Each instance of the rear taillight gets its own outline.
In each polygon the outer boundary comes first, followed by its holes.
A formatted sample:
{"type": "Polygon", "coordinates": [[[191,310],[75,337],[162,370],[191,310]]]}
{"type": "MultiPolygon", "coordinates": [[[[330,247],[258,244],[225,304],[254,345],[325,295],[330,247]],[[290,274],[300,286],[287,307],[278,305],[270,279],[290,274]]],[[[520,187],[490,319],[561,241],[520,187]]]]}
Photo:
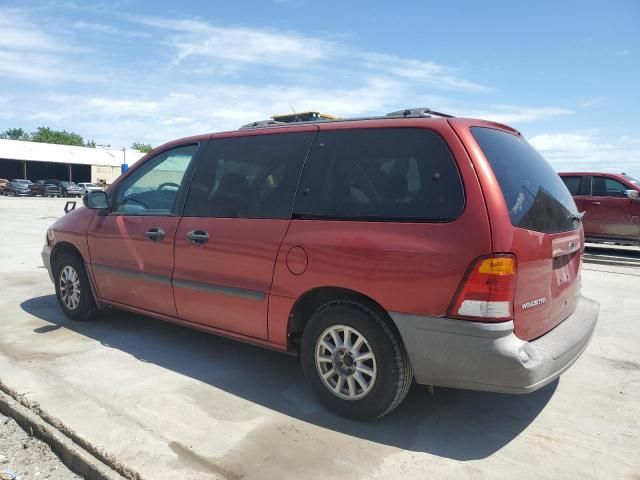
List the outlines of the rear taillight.
{"type": "Polygon", "coordinates": [[[480,321],[493,321],[498,322],[513,319],[513,302],[516,284],[516,260],[513,255],[505,254],[500,254],[478,258],[474,261],[463,278],[456,297],[449,311],[449,317],[480,321]]]}

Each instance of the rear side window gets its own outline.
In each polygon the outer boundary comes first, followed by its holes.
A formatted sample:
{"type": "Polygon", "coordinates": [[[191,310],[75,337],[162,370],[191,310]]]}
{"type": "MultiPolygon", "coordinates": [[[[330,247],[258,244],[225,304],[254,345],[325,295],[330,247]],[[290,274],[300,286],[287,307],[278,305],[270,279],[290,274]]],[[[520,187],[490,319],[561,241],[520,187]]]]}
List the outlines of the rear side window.
{"type": "Polygon", "coordinates": [[[509,213],[512,224],[517,227],[547,233],[557,233],[573,230],[579,226],[579,222],[572,217],[578,213],[571,194],[559,176],[543,157],[525,140],[518,136],[504,131],[482,127],[472,127],[472,133],[490,164],[501,188],[509,213]]]}
{"type": "Polygon", "coordinates": [[[303,163],[308,151],[315,132],[299,132],[214,139],[197,166],[184,210],[183,216],[234,218],[264,218],[285,219],[291,217],[295,193],[303,163]]]}
{"type": "Polygon", "coordinates": [[[302,176],[296,200],[295,213],[298,217],[350,220],[385,221],[450,221],[458,217],[464,209],[464,196],[462,182],[455,162],[444,140],[431,130],[408,128],[387,128],[383,129],[361,129],[328,131],[320,132],[316,138],[302,176]]]}
{"type": "Polygon", "coordinates": [[[565,185],[569,191],[573,196],[579,195],[582,177],[578,176],[562,176],[561,178],[565,185]]]}

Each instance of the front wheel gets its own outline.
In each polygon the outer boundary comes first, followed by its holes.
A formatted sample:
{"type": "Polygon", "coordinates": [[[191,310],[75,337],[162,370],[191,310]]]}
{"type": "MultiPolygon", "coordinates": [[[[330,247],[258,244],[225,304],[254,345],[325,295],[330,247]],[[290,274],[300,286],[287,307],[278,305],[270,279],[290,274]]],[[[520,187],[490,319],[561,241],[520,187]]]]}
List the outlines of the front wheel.
{"type": "Polygon", "coordinates": [[[56,258],[55,265],[55,289],[58,302],[65,315],[71,319],[84,321],[93,318],[97,312],[90,285],[83,261],[75,254],[68,252],[63,252],[59,258],[56,258]]]}
{"type": "Polygon", "coordinates": [[[347,300],[337,300],[320,307],[312,316],[303,334],[301,358],[305,376],[321,402],[330,409],[342,416],[362,420],[382,417],[397,407],[408,393],[413,377],[411,366],[405,348],[399,336],[379,311],[357,301],[347,300]]]}

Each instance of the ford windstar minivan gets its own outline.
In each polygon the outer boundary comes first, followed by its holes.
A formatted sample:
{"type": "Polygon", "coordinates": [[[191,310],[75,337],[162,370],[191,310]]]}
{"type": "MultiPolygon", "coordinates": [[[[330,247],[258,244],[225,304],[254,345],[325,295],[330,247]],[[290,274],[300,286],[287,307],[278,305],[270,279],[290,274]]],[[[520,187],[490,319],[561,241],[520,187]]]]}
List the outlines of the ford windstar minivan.
{"type": "Polygon", "coordinates": [[[407,109],[382,117],[359,119],[322,119],[298,123],[257,122],[235,131],[184,138],[156,148],[123,175],[105,192],[89,191],[81,207],[58,220],[47,232],[42,258],[53,280],[61,309],[73,320],[90,320],[102,307],[115,307],[279,350],[299,353],[307,381],[325,405],[340,414],[359,419],[377,418],[397,408],[413,383],[508,393],[529,393],[553,381],[581,355],[594,333],[599,304],[581,296],[582,217],[560,177],[514,128],[487,121],[457,118],[426,109],[407,109]]]}

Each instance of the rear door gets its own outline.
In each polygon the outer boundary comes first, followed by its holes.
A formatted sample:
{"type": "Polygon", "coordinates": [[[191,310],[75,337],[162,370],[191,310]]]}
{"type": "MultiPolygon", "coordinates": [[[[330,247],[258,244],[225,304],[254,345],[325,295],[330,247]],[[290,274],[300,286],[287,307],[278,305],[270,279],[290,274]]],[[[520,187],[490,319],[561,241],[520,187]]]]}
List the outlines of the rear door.
{"type": "Polygon", "coordinates": [[[563,182],[550,165],[517,133],[490,126],[471,126],[471,134],[480,147],[484,157],[476,156],[479,169],[487,174],[485,160],[488,164],[494,175],[483,175],[482,179],[491,219],[494,251],[514,253],[517,260],[517,284],[514,302],[514,322],[516,334],[521,338],[529,340],[539,337],[560,323],[574,311],[580,291],[580,258],[584,240],[580,221],[576,219],[578,212],[575,202],[563,182]]]}
{"type": "Polygon", "coordinates": [[[637,240],[640,236],[640,223],[634,220],[634,210],[638,208],[638,203],[628,198],[624,192],[630,187],[613,178],[605,176],[593,176],[592,183],[591,195],[586,201],[586,206],[588,213],[585,224],[585,230],[588,236],[615,239],[628,239],[637,240]]]}
{"type": "Polygon", "coordinates": [[[290,222],[295,194],[303,163],[317,129],[314,125],[298,128],[293,132],[235,132],[214,137],[197,167],[187,200],[183,216],[176,233],[175,248],[174,294],[179,318],[230,332],[261,339],[267,339],[267,318],[268,296],[272,282],[275,259],[290,222]]]}
{"type": "Polygon", "coordinates": [[[192,159],[198,149],[197,143],[172,148],[159,153],[131,172],[119,185],[112,200],[112,211],[108,215],[96,216],[87,233],[92,267],[99,296],[106,301],[175,317],[176,313],[171,281],[174,264],[173,250],[175,234],[179,221],[178,215],[188,183],[186,173],[192,159]]]}
{"type": "Polygon", "coordinates": [[[590,177],[581,175],[566,175],[562,174],[561,178],[567,188],[572,195],[578,209],[582,213],[585,209],[585,196],[588,195],[590,188],[590,177]]]}

